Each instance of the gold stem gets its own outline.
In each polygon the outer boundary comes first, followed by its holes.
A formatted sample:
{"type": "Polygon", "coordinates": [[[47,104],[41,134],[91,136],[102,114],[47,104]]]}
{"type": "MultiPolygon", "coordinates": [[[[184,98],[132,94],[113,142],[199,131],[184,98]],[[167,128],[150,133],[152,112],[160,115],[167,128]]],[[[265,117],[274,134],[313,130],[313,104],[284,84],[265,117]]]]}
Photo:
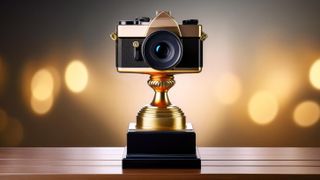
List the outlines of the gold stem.
{"type": "Polygon", "coordinates": [[[155,91],[154,97],[152,102],[151,103],[152,106],[163,107],[161,108],[171,105],[171,103],[168,97],[167,91],[155,91]]]}
{"type": "Polygon", "coordinates": [[[168,91],[175,83],[173,76],[174,75],[151,75],[149,80],[148,83],[151,88],[153,88],[154,92],[155,92],[153,100],[151,103],[152,106],[161,107],[159,108],[164,108],[171,105],[171,103],[168,96],[168,91]]]}
{"type": "Polygon", "coordinates": [[[168,94],[169,89],[175,84],[173,75],[159,74],[155,75],[151,75],[148,81],[148,85],[155,91],[154,97],[150,105],[143,107],[139,112],[137,116],[137,122],[136,126],[138,129],[159,130],[179,130],[185,128],[185,118],[184,114],[179,107],[172,105],[169,99],[168,94]]]}

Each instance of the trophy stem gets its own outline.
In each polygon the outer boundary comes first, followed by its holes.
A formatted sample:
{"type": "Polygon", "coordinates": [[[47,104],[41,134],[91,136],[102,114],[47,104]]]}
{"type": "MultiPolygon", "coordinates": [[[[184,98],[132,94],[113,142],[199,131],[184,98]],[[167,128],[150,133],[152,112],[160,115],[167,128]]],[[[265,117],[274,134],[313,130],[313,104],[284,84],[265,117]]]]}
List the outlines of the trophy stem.
{"type": "Polygon", "coordinates": [[[155,106],[161,108],[166,108],[166,107],[171,105],[171,103],[168,96],[168,92],[171,87],[175,84],[175,81],[173,75],[151,75],[149,80],[148,81],[148,85],[152,88],[153,88],[155,92],[153,100],[151,103],[152,106],[155,106]]]}
{"type": "Polygon", "coordinates": [[[185,118],[184,114],[180,108],[171,104],[168,96],[168,92],[171,87],[174,86],[175,82],[173,75],[161,74],[151,75],[148,81],[148,85],[155,91],[154,97],[150,105],[143,107],[139,112],[137,116],[137,122],[136,127],[139,129],[162,130],[178,130],[185,129],[186,125],[185,118]]]}

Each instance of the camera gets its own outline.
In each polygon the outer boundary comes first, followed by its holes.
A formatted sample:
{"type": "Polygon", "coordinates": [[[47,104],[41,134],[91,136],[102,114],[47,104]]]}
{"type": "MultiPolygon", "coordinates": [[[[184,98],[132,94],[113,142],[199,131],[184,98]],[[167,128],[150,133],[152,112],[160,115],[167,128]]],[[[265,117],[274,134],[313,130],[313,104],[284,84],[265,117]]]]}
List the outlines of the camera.
{"type": "Polygon", "coordinates": [[[116,41],[116,65],[118,72],[139,73],[153,74],[162,73],[170,74],[185,73],[196,73],[201,71],[203,63],[202,62],[202,51],[203,53],[202,41],[206,38],[206,34],[202,32],[202,26],[198,24],[198,19],[193,19],[183,20],[182,24],[178,24],[168,11],[159,11],[153,19],[146,17],[135,18],[134,20],[121,20],[117,26],[115,33],[111,34],[111,38],[116,41]]]}

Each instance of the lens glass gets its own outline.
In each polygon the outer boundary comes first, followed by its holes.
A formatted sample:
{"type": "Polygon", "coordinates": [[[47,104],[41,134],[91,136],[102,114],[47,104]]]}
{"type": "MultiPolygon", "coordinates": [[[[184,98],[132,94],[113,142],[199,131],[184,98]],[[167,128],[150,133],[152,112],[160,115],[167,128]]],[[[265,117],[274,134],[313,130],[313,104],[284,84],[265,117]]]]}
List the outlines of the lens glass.
{"type": "Polygon", "coordinates": [[[141,47],[142,53],[143,58],[148,65],[154,69],[161,70],[165,70],[174,68],[180,61],[182,57],[183,51],[182,43],[179,37],[173,33],[168,31],[163,30],[159,30],[154,32],[145,38],[141,47]]]}
{"type": "Polygon", "coordinates": [[[159,59],[163,59],[168,57],[170,53],[170,48],[167,43],[163,42],[160,42],[160,43],[156,45],[154,49],[154,53],[159,59]]]}

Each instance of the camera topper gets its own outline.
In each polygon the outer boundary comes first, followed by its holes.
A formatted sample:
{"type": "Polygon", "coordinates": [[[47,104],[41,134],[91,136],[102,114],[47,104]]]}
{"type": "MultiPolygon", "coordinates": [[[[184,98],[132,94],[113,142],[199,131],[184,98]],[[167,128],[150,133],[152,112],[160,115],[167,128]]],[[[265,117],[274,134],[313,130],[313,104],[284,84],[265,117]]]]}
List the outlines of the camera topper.
{"type": "Polygon", "coordinates": [[[186,123],[185,116],[180,108],[171,104],[168,95],[168,91],[175,83],[173,75],[183,73],[199,73],[202,69],[202,54],[203,50],[202,45],[207,36],[202,30],[202,26],[198,24],[198,20],[194,19],[183,20],[182,24],[178,24],[168,11],[157,11],[155,18],[141,17],[134,20],[124,20],[120,21],[116,28],[116,31],[109,36],[116,42],[116,63],[117,71],[123,73],[134,73],[149,74],[150,78],[147,83],[155,92],[154,97],[150,105],[144,107],[138,112],[136,124],[130,123],[127,139],[127,154],[123,161],[123,167],[157,167],[162,165],[165,167],[171,166],[178,167],[200,167],[200,159],[196,156],[195,134],[190,123],[186,123]],[[170,150],[165,148],[171,146],[170,150]]]}
{"type": "Polygon", "coordinates": [[[187,73],[197,73],[201,71],[202,67],[202,41],[206,39],[207,35],[202,32],[202,26],[198,24],[198,20],[194,19],[184,20],[180,26],[171,15],[166,11],[160,11],[152,21],[147,17],[137,18],[134,20],[124,20],[120,21],[115,33],[111,33],[111,38],[117,42],[116,49],[116,53],[117,57],[116,62],[117,70],[120,72],[136,73],[155,74],[164,73],[168,74],[187,73]]]}

